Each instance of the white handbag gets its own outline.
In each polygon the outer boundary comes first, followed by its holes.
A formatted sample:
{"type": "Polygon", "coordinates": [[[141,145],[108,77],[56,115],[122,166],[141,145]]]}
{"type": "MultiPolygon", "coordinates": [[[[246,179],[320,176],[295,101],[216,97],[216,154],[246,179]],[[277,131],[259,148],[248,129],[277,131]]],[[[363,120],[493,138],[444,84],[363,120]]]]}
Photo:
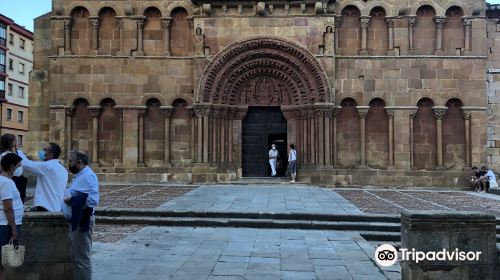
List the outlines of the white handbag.
{"type": "Polygon", "coordinates": [[[19,267],[23,264],[24,260],[25,250],[25,246],[21,245],[20,244],[16,250],[16,247],[13,243],[13,242],[12,238],[9,243],[3,246],[2,247],[1,255],[2,259],[2,265],[5,267],[9,267],[14,268],[19,267]]]}

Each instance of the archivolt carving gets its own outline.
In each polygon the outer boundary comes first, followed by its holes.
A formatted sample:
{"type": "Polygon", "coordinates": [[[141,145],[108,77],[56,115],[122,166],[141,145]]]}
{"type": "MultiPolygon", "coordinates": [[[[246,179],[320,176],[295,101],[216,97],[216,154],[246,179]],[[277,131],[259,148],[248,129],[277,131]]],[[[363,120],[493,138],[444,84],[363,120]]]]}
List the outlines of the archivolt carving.
{"type": "Polygon", "coordinates": [[[261,83],[267,80],[270,86],[265,88],[273,92],[259,93],[266,95],[267,101],[258,100],[259,104],[268,102],[272,104],[289,105],[310,104],[330,101],[330,85],[323,69],[314,56],[308,51],[296,43],[276,37],[266,36],[260,36],[233,43],[214,57],[205,70],[199,84],[198,101],[206,103],[235,105],[257,102],[246,96],[242,99],[242,94],[256,88],[261,83]],[[268,80],[263,79],[265,76],[268,80]]]}

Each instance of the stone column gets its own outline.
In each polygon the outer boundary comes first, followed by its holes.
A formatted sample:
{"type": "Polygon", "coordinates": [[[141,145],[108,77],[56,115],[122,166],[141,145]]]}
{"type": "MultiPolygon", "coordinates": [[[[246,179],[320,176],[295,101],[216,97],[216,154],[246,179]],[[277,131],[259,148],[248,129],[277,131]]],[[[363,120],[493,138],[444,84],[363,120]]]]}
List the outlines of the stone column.
{"type": "Polygon", "coordinates": [[[387,54],[390,55],[395,55],[394,44],[394,28],[395,18],[390,17],[386,17],[386,20],[388,28],[388,29],[389,49],[387,54]]]}
{"type": "Polygon", "coordinates": [[[172,20],[172,18],[170,17],[164,17],[162,18],[161,19],[161,23],[164,30],[164,55],[166,56],[170,56],[170,28],[172,20]]]}
{"type": "Polygon", "coordinates": [[[361,46],[360,55],[368,55],[367,44],[367,31],[369,24],[370,17],[368,16],[362,16],[360,17],[361,27],[361,46]]]}
{"type": "Polygon", "coordinates": [[[228,119],[227,134],[228,136],[227,159],[229,163],[232,163],[233,159],[232,161],[233,155],[232,157],[233,143],[233,123],[234,113],[233,109],[230,109],[228,112],[228,119]]]}
{"type": "Polygon", "coordinates": [[[66,55],[70,55],[72,54],[71,47],[71,32],[73,24],[73,22],[72,18],[65,18],[64,21],[64,54],[66,55]]]}
{"type": "Polygon", "coordinates": [[[416,117],[417,111],[418,110],[412,110],[409,115],[410,119],[409,117],[410,126],[409,124],[410,130],[410,166],[414,166],[414,125],[414,121],[416,117]]]}
{"type": "Polygon", "coordinates": [[[443,144],[442,135],[443,137],[442,130],[442,120],[444,116],[446,113],[447,108],[445,107],[434,107],[433,110],[434,116],[436,120],[436,126],[437,144],[436,142],[437,148],[437,168],[435,169],[442,169],[444,168],[443,163],[443,144]]]}
{"type": "Polygon", "coordinates": [[[394,110],[389,109],[385,109],[388,117],[388,166],[393,168],[394,164],[394,110]]]}
{"type": "Polygon", "coordinates": [[[317,163],[321,165],[325,165],[325,132],[324,119],[325,119],[323,110],[320,110],[320,111],[317,118],[316,125],[318,141],[318,152],[317,163]]]}
{"type": "Polygon", "coordinates": [[[195,117],[196,117],[196,129],[197,127],[196,136],[196,163],[200,163],[203,162],[203,107],[195,105],[193,108],[195,117]]]}
{"type": "Polygon", "coordinates": [[[125,19],[122,18],[118,19],[119,27],[120,44],[120,48],[119,55],[125,55],[124,46],[124,20],[125,19]]]}
{"type": "Polygon", "coordinates": [[[119,131],[119,159],[121,164],[125,163],[124,162],[124,133],[123,135],[124,127],[124,119],[123,121],[124,109],[122,108],[115,108],[119,118],[119,125],[118,123],[119,131]]]}
{"type": "Polygon", "coordinates": [[[335,44],[335,53],[338,54],[339,54],[339,42],[340,32],[342,25],[342,17],[340,16],[336,16],[335,19],[335,35],[334,33],[335,40],[334,38],[335,44]]]}
{"type": "Polygon", "coordinates": [[[92,137],[93,141],[92,142],[92,163],[96,166],[98,166],[98,127],[99,129],[98,123],[98,119],[100,111],[100,106],[95,106],[94,108],[90,108],[88,109],[92,117],[92,137]]]}
{"type": "Polygon", "coordinates": [[[435,54],[438,55],[442,55],[444,54],[443,47],[443,31],[446,21],[446,17],[436,17],[434,18],[436,30],[436,47],[435,54]]]}
{"type": "MultiPolygon", "coordinates": [[[[447,253],[460,255],[464,254],[470,260],[422,260],[417,262],[412,258],[406,258],[401,263],[401,273],[402,279],[486,279],[490,280],[497,279],[498,273],[494,273],[497,262],[495,216],[476,212],[416,211],[403,211],[401,215],[401,247],[409,252],[413,249],[417,252],[437,252],[436,256],[447,253]]],[[[401,250],[397,253],[401,255],[401,250]]]]}
{"type": "Polygon", "coordinates": [[[145,166],[144,161],[144,117],[145,111],[140,109],[137,111],[138,121],[138,167],[143,167],[145,166]]]}
{"type": "Polygon", "coordinates": [[[209,122],[210,120],[209,116],[210,112],[210,108],[208,107],[204,107],[203,110],[203,163],[208,163],[209,161],[209,150],[208,152],[209,146],[209,122]]]}
{"type": "Polygon", "coordinates": [[[368,113],[369,107],[367,106],[358,106],[358,114],[360,119],[360,166],[364,167],[365,165],[366,167],[366,135],[365,137],[366,131],[366,127],[365,125],[366,121],[366,117],[368,113]]]}
{"type": "Polygon", "coordinates": [[[331,130],[330,132],[331,125],[331,121],[332,111],[328,109],[326,117],[324,119],[324,127],[325,133],[324,131],[325,138],[324,143],[325,141],[325,148],[324,153],[325,165],[331,165],[331,130]]]}
{"type": "Polygon", "coordinates": [[[97,17],[90,17],[89,19],[92,31],[92,50],[94,51],[95,55],[98,55],[99,41],[99,18],[97,17]]]}
{"type": "Polygon", "coordinates": [[[144,55],[143,46],[143,35],[145,23],[145,17],[139,17],[137,20],[137,48],[136,55],[138,56],[142,56],[144,55]]]}
{"type": "Polygon", "coordinates": [[[340,111],[340,108],[336,108],[333,110],[332,119],[332,133],[333,153],[333,164],[334,166],[338,166],[338,157],[337,138],[337,117],[340,111]]]}
{"type": "Polygon", "coordinates": [[[464,31],[464,54],[466,55],[470,55],[471,53],[471,39],[470,41],[471,35],[472,19],[467,17],[464,17],[463,19],[464,31]]]}
{"type": "Polygon", "coordinates": [[[307,147],[308,139],[307,120],[307,115],[306,113],[302,111],[301,114],[301,121],[300,119],[301,125],[301,140],[302,152],[301,163],[304,164],[309,163],[307,156],[308,156],[308,145],[307,147]]]}
{"type": "Polygon", "coordinates": [[[171,133],[170,129],[171,123],[171,115],[173,111],[173,107],[171,106],[162,106],[161,108],[161,112],[164,118],[164,166],[166,167],[170,167],[171,165],[170,157],[171,147],[171,141],[170,137],[171,133]]]}
{"type": "Polygon", "coordinates": [[[409,16],[408,19],[408,31],[409,49],[409,54],[413,54],[415,53],[414,46],[414,29],[416,25],[416,16],[409,16]]]}
{"type": "Polygon", "coordinates": [[[470,126],[471,120],[471,112],[464,111],[463,114],[465,122],[465,166],[466,168],[470,168],[472,164],[471,161],[471,150],[472,152],[471,145],[472,141],[471,136],[471,124],[470,126]]]}
{"type": "Polygon", "coordinates": [[[219,149],[219,161],[223,164],[226,160],[226,150],[227,146],[226,135],[226,120],[227,116],[226,111],[225,109],[222,109],[219,118],[219,128],[220,132],[219,149]]]}
{"type": "Polygon", "coordinates": [[[316,164],[316,141],[315,122],[315,115],[313,110],[312,109],[309,115],[309,123],[310,143],[310,163],[312,164],[316,164]]]}
{"type": "Polygon", "coordinates": [[[66,120],[65,124],[66,138],[66,159],[69,159],[69,155],[72,149],[72,117],[74,113],[74,108],[72,107],[67,107],[66,109],[65,107],[66,120]]]}
{"type": "Polygon", "coordinates": [[[220,109],[216,108],[214,108],[212,112],[212,116],[211,139],[211,162],[216,164],[219,160],[218,159],[220,155],[220,151],[219,147],[220,143],[219,136],[220,138],[220,126],[219,122],[220,114],[220,109]]]}

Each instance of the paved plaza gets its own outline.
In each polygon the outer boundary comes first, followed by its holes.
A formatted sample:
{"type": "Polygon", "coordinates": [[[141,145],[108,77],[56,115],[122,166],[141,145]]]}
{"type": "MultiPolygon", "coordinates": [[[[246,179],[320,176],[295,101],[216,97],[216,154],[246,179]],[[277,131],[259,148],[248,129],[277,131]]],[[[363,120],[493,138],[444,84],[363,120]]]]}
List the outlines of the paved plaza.
{"type": "Polygon", "coordinates": [[[374,246],[364,240],[354,232],[317,231],[278,229],[217,228],[161,227],[146,227],[118,242],[109,244],[97,243],[94,247],[94,276],[96,280],[133,279],[182,279],[191,280],[204,279],[217,280],[242,279],[257,279],[262,280],[291,279],[295,280],[306,279],[342,280],[353,279],[399,279],[398,266],[393,267],[393,271],[381,271],[373,262],[374,246]]]}
{"type": "MultiPolygon", "coordinates": [[[[400,279],[399,265],[382,270],[373,260],[374,251],[379,242],[367,242],[355,231],[243,228],[181,227],[163,227],[139,225],[97,225],[93,259],[95,279],[113,280],[118,279],[260,279],[400,279]]],[[[333,189],[299,185],[207,185],[196,188],[184,186],[157,186],[137,185],[133,187],[122,185],[102,186],[104,207],[133,207],[146,201],[145,205],[155,209],[177,211],[243,213],[264,213],[361,214],[365,213],[398,214],[403,210],[469,210],[500,214],[500,198],[494,195],[448,190],[333,189]]]]}

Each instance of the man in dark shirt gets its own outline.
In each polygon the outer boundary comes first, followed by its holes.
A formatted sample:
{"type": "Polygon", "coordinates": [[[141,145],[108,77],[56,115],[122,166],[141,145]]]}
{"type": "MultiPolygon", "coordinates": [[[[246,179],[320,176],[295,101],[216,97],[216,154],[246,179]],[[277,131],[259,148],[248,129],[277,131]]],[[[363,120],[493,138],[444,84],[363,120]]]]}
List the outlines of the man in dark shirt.
{"type": "Polygon", "coordinates": [[[478,167],[473,167],[472,169],[473,175],[470,180],[471,184],[475,187],[474,191],[479,191],[477,192],[485,191],[486,189],[486,185],[487,179],[485,175],[486,175],[486,172],[477,168],[478,167]]]}

